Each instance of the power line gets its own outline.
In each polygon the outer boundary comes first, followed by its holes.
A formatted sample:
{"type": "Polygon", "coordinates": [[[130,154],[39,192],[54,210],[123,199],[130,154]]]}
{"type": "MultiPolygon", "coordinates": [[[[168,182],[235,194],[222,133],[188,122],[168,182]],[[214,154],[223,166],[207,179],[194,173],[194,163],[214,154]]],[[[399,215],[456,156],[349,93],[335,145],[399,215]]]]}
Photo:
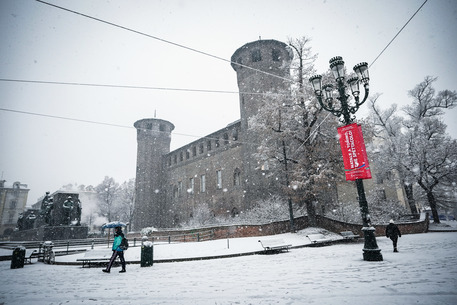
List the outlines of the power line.
{"type": "Polygon", "coordinates": [[[38,84],[66,85],[75,86],[80,86],[103,87],[112,88],[133,89],[156,90],[172,91],[191,92],[215,93],[232,94],[260,95],[292,96],[288,94],[285,94],[269,92],[243,92],[223,90],[196,89],[184,88],[157,87],[147,86],[124,85],[104,84],[87,83],[52,81],[32,80],[16,79],[0,78],[0,81],[9,82],[16,82],[38,84]]]}
{"type": "Polygon", "coordinates": [[[160,87],[144,86],[124,85],[105,84],[85,83],[70,82],[52,81],[33,80],[15,79],[0,78],[0,81],[11,82],[33,83],[38,84],[66,85],[77,86],[82,86],[103,87],[114,88],[135,89],[156,90],[177,91],[196,92],[219,93],[238,94],[238,92],[236,91],[214,90],[200,89],[178,88],[160,87]]]}
{"type": "Polygon", "coordinates": [[[415,16],[418,13],[428,0],[425,0],[424,2],[416,11],[411,17],[405,24],[392,39],[380,53],[369,66],[369,68],[370,68],[391,44],[396,38],[403,30],[415,16]]]}
{"type": "MultiPolygon", "coordinates": [[[[236,62],[193,48],[180,44],[155,36],[129,28],[121,25],[98,18],[85,14],[63,7],[50,3],[40,0],[36,0],[37,2],[63,10],[68,12],[106,24],[150,38],[178,47],[207,56],[249,69],[261,73],[290,82],[295,83],[297,82],[292,79],[283,77],[257,69],[236,62]]],[[[369,69],[392,43],[403,30],[421,9],[425,5],[428,0],[425,0],[423,3],[410,18],[386,46],[372,62],[369,66],[369,69]]],[[[175,90],[184,91],[197,91],[221,93],[231,93],[233,92],[207,90],[189,89],[160,88],[145,87],[129,86],[120,86],[118,87],[149,89],[175,90]]],[[[98,86],[93,84],[89,84],[92,86],[98,86]]],[[[102,86],[111,86],[109,85],[99,85],[102,86]]],[[[89,85],[87,84],[80,84],[83,85],[89,85]]]]}
{"type": "MultiPolygon", "coordinates": [[[[16,113],[30,115],[49,118],[72,121],[83,123],[88,123],[92,124],[109,126],[114,127],[133,129],[136,127],[123,125],[95,121],[79,119],[60,116],[46,114],[40,113],[23,111],[11,109],[4,108],[0,108],[0,112],[1,111],[16,113]]],[[[194,135],[189,134],[177,133],[173,132],[173,135],[183,136],[190,137],[198,139],[215,139],[215,138],[204,136],[205,137],[194,135]]],[[[237,141],[237,143],[255,145],[261,145],[257,143],[253,143],[241,142],[237,141]]],[[[166,133],[168,132],[159,131],[158,132],[166,133]]]]}
{"type": "Polygon", "coordinates": [[[0,108],[0,111],[4,111],[9,112],[24,114],[36,116],[51,118],[65,120],[80,122],[94,124],[110,126],[125,128],[135,128],[131,126],[120,125],[116,124],[99,122],[95,121],[87,120],[58,116],[39,113],[23,111],[11,109],[4,108],[0,108]]]}
{"type": "Polygon", "coordinates": [[[296,82],[292,79],[283,77],[264,71],[229,60],[206,52],[202,51],[180,44],[139,31],[130,28],[111,22],[82,13],[63,7],[50,3],[40,0],[36,0],[37,2],[57,8],[77,15],[97,21],[103,23],[137,34],[160,41],[178,47],[207,56],[245,68],[250,69],[254,71],[278,78],[290,82],[296,82]]]}

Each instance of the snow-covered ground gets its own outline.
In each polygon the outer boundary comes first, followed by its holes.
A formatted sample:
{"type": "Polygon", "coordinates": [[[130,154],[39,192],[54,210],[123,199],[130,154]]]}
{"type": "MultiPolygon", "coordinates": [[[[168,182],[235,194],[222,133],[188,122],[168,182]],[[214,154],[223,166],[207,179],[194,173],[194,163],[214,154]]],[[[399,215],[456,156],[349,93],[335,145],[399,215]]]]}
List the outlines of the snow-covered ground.
{"type": "MultiPolygon", "coordinates": [[[[393,253],[391,240],[379,235],[377,241],[384,258],[383,262],[365,262],[362,258],[363,243],[334,244],[330,246],[297,248],[285,253],[274,255],[254,255],[229,258],[169,263],[157,263],[150,267],[142,267],[138,264],[127,265],[127,273],[118,273],[119,268],[113,268],[110,274],[103,273],[100,268],[83,268],[79,266],[57,265],[47,265],[35,262],[20,269],[10,269],[10,261],[0,262],[0,304],[210,304],[390,304],[457,304],[457,232],[451,232],[404,235],[399,241],[399,253],[393,253]]],[[[259,238],[245,238],[204,242],[154,246],[154,259],[213,256],[255,251],[259,250],[259,239],[280,238],[294,246],[310,243],[306,237],[314,229],[308,229],[299,233],[259,238]]],[[[140,260],[140,247],[128,249],[126,256],[127,260],[140,260]]],[[[74,261],[85,254],[58,257],[58,261],[74,261]]],[[[110,250],[106,246],[97,249],[110,250]]]]}

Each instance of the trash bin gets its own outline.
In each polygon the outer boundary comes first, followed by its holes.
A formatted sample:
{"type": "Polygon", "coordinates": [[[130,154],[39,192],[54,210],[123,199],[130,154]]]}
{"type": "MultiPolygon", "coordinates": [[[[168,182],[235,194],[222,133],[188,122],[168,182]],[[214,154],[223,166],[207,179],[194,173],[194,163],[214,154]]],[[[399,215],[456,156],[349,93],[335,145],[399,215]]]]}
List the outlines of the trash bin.
{"type": "Polygon", "coordinates": [[[11,269],[22,268],[24,267],[24,263],[25,259],[26,248],[22,246],[17,246],[13,251],[11,263],[11,269]]]}
{"type": "Polygon", "coordinates": [[[141,267],[148,267],[153,265],[153,243],[148,241],[142,243],[141,254],[141,267]]]}

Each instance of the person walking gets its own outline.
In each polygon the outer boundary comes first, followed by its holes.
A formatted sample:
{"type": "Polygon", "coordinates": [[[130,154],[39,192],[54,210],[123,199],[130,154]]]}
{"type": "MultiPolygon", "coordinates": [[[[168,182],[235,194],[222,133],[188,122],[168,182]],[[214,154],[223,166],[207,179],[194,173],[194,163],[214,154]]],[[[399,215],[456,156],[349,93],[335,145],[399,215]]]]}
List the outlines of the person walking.
{"type": "Polygon", "coordinates": [[[398,227],[391,218],[389,225],[386,228],[386,237],[391,239],[393,243],[393,248],[394,248],[393,252],[398,252],[397,247],[398,236],[399,237],[401,237],[401,233],[398,227]]]}
{"type": "Polygon", "coordinates": [[[119,272],[121,273],[126,272],[126,265],[124,257],[124,252],[121,248],[120,246],[124,236],[122,229],[120,226],[115,228],[115,232],[113,244],[112,249],[113,253],[107,266],[106,269],[101,270],[106,273],[110,273],[110,269],[116,258],[117,257],[119,256],[121,262],[122,268],[119,272]]]}

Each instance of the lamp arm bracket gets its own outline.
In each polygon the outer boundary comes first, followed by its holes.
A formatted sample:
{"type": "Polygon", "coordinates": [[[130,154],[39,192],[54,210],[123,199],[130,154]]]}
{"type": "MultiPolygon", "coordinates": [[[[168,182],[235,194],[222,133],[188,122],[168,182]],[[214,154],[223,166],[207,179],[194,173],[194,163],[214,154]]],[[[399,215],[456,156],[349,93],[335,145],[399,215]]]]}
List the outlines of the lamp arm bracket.
{"type": "Polygon", "coordinates": [[[332,114],[335,110],[332,108],[327,107],[323,102],[322,100],[322,96],[321,95],[317,95],[317,99],[321,107],[327,111],[332,112],[332,114]]]}

